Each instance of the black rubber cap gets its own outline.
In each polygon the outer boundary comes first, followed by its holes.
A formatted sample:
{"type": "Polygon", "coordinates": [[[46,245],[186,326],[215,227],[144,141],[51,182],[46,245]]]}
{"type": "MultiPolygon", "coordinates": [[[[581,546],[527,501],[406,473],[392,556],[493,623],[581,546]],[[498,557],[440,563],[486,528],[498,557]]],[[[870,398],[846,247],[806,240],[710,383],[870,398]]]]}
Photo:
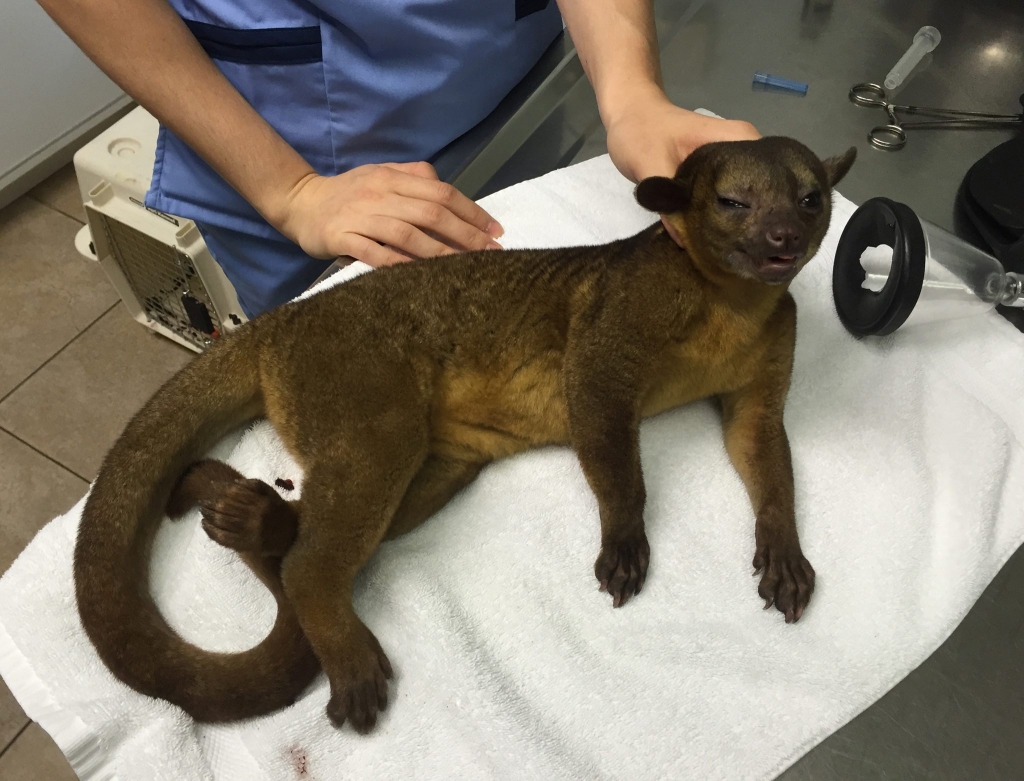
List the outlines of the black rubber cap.
{"type": "Polygon", "coordinates": [[[856,336],[880,336],[892,333],[904,323],[916,305],[923,285],[926,256],[926,241],[920,220],[911,208],[901,203],[878,197],[867,201],[855,211],[845,227],[838,243],[833,270],[833,297],[838,316],[847,330],[856,336]],[[881,291],[875,292],[862,287],[866,275],[860,261],[865,249],[885,244],[893,248],[893,258],[888,278],[881,291]]]}

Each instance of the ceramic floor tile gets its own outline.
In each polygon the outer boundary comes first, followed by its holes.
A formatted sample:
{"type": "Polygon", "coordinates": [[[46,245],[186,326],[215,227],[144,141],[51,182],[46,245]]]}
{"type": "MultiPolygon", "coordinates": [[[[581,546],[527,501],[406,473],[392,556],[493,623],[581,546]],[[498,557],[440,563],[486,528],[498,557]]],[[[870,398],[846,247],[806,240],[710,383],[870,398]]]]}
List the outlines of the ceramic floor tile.
{"type": "Polygon", "coordinates": [[[89,484],[0,429],[0,574],[4,573],[20,552],[46,523],[70,509],[86,492],[89,484]]]}
{"type": "Polygon", "coordinates": [[[0,399],[118,301],[118,297],[99,265],[82,257],[74,248],[74,236],[81,226],[73,220],[30,198],[22,198],[0,211],[0,354],[0,399]]]}
{"type": "MultiPolygon", "coordinates": [[[[23,444],[0,430],[0,573],[4,572],[41,527],[71,507],[84,493],[87,487],[86,483],[23,444]]],[[[6,685],[0,682],[0,750],[9,743],[28,720],[6,685]]],[[[0,772],[0,777],[7,781],[8,776],[0,772]]]]}
{"type": "Polygon", "coordinates": [[[30,195],[42,203],[47,205],[84,224],[86,219],[76,176],[72,164],[68,164],[30,191],[30,195]]]}
{"type": "Polygon", "coordinates": [[[0,758],[0,778],[4,781],[76,781],[78,777],[71,768],[63,754],[45,731],[34,722],[22,733],[0,758]]]}
{"type": "Polygon", "coordinates": [[[105,453],[135,411],[168,379],[197,355],[140,325],[131,318],[123,306],[119,304],[0,404],[0,425],[83,477],[92,480],[105,453]]]}
{"type": "Polygon", "coordinates": [[[4,682],[0,679],[0,753],[8,745],[25,725],[28,719],[4,682]]]}

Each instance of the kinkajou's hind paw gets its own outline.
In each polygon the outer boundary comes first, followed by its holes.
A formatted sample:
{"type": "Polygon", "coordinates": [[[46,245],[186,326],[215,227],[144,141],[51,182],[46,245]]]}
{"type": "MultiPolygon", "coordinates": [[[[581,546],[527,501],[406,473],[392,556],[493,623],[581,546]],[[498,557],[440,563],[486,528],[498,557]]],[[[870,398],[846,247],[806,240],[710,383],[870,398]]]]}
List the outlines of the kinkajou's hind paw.
{"type": "Polygon", "coordinates": [[[271,486],[259,479],[241,479],[227,486],[218,498],[200,502],[204,531],[217,543],[240,552],[247,551],[279,556],[285,554],[293,544],[297,533],[298,515],[291,505],[279,496],[271,486]]]}
{"type": "Polygon", "coordinates": [[[379,714],[386,709],[388,701],[388,680],[393,677],[392,667],[379,643],[370,631],[366,630],[361,642],[346,649],[346,663],[349,669],[342,680],[331,679],[332,694],[327,707],[327,714],[334,725],[340,728],[347,721],[359,734],[366,734],[374,728],[379,714]]]}

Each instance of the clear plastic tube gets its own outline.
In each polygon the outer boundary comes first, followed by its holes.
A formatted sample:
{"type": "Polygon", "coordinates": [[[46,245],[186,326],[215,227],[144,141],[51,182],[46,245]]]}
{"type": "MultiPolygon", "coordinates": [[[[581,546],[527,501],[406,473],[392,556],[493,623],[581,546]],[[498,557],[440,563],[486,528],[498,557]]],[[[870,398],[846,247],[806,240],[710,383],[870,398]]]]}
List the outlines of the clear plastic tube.
{"type": "Polygon", "coordinates": [[[899,86],[925,55],[935,49],[941,40],[940,32],[935,28],[930,26],[924,26],[917,33],[911,46],[885,78],[884,85],[887,90],[893,90],[899,86]]]}

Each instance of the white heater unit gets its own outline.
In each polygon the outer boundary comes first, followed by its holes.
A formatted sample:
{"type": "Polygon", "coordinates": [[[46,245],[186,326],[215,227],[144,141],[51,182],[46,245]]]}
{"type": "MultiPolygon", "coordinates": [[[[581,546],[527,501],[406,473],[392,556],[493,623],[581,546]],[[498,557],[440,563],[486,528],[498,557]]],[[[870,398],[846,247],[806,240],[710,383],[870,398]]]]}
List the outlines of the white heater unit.
{"type": "Polygon", "coordinates": [[[76,236],[76,249],[89,260],[99,262],[133,317],[143,325],[195,351],[202,352],[217,338],[242,324],[246,319],[232,286],[212,256],[194,222],[146,207],[143,200],[151,181],[158,131],[157,119],[139,107],[82,148],[74,155],[74,166],[88,222],[76,236]]]}

